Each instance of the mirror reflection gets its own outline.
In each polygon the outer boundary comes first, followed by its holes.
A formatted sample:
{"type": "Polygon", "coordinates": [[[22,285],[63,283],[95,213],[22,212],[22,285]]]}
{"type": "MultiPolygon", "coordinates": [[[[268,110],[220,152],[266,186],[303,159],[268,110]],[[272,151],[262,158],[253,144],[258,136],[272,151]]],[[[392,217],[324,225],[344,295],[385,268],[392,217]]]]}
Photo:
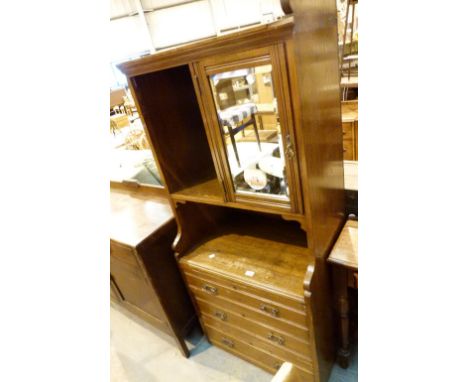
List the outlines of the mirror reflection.
{"type": "Polygon", "coordinates": [[[228,157],[229,165],[236,193],[260,194],[274,196],[288,200],[289,193],[285,170],[285,165],[282,135],[272,80],[272,64],[218,73],[210,76],[210,81],[217,110],[219,124],[228,157]]]}
{"type": "Polygon", "coordinates": [[[162,182],[153,157],[141,120],[130,92],[124,87],[110,90],[110,122],[111,166],[111,181],[118,182],[129,182],[152,186],[162,186],[162,182]]]}

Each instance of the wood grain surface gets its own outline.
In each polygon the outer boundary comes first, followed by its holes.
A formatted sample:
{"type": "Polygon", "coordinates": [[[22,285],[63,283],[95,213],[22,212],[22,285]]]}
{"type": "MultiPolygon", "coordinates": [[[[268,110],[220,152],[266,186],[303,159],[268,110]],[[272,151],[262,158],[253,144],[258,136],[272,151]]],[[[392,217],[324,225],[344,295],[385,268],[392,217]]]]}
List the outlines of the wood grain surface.
{"type": "Polygon", "coordinates": [[[342,230],[337,241],[334,246],[332,251],[328,259],[329,262],[347,267],[357,271],[358,267],[358,221],[354,220],[348,220],[342,230]]]}
{"type": "Polygon", "coordinates": [[[123,190],[119,190],[111,189],[110,196],[110,238],[117,242],[131,246],[136,246],[157,229],[167,223],[173,218],[173,214],[167,198],[160,196],[160,197],[149,194],[130,193],[123,190]]]}

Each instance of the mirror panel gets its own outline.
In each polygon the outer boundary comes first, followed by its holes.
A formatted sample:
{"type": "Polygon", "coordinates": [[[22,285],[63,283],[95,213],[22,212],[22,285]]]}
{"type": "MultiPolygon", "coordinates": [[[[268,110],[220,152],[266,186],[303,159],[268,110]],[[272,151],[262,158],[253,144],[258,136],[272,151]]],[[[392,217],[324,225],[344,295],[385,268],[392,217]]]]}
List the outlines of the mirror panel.
{"type": "Polygon", "coordinates": [[[272,64],[266,64],[212,74],[209,78],[218,118],[219,127],[223,140],[228,159],[230,171],[236,194],[267,196],[282,200],[289,201],[289,192],[285,164],[285,154],[283,148],[283,142],[285,138],[282,133],[272,78],[272,64]]]}

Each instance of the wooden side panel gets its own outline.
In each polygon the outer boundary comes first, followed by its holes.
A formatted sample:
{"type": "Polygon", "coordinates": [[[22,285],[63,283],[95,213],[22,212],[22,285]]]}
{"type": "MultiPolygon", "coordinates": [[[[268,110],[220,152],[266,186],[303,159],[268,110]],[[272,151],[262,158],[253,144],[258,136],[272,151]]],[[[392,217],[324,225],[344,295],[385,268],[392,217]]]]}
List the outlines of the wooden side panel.
{"type": "Polygon", "coordinates": [[[173,329],[176,335],[182,336],[186,328],[195,318],[195,313],[186,288],[181,276],[174,254],[172,251],[171,246],[177,230],[175,221],[173,220],[163,228],[158,231],[158,235],[154,235],[137,247],[138,251],[146,269],[149,278],[169,320],[169,324],[173,329]]]}
{"type": "Polygon", "coordinates": [[[308,226],[308,240],[312,255],[311,264],[306,275],[304,286],[306,301],[312,312],[311,327],[315,333],[318,374],[316,380],[327,381],[335,358],[335,332],[332,306],[331,279],[326,262],[326,257],[345,220],[342,132],[339,75],[337,29],[337,13],[335,0],[289,0],[294,14],[294,46],[288,50],[292,85],[297,91],[296,123],[300,125],[298,132],[299,151],[304,153],[301,157],[301,164],[304,200],[308,226]]]}

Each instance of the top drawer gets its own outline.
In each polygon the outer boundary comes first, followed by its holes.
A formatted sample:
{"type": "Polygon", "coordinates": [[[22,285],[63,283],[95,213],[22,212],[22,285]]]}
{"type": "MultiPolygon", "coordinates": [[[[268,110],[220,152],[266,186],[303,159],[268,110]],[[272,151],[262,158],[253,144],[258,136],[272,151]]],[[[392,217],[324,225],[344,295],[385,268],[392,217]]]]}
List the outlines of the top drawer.
{"type": "Polygon", "coordinates": [[[203,280],[210,282],[215,283],[228,290],[235,291],[244,294],[254,294],[258,300],[269,300],[275,303],[296,311],[301,315],[305,315],[306,308],[304,300],[300,301],[283,294],[265,289],[258,288],[252,285],[243,283],[238,280],[215,274],[184,264],[180,264],[183,270],[189,283],[194,282],[196,286],[203,280]]]}
{"type": "Polygon", "coordinates": [[[235,306],[239,309],[243,310],[244,317],[249,316],[253,314],[256,318],[271,325],[284,327],[288,332],[295,328],[304,335],[307,331],[307,324],[305,308],[296,302],[292,308],[290,304],[284,304],[280,297],[272,294],[267,297],[258,294],[259,290],[238,282],[230,281],[223,279],[216,279],[214,275],[201,274],[197,272],[196,276],[192,270],[184,270],[185,276],[191,290],[198,299],[203,298],[218,304],[229,306],[235,306]],[[244,311],[246,307],[248,310],[244,311]]]}

